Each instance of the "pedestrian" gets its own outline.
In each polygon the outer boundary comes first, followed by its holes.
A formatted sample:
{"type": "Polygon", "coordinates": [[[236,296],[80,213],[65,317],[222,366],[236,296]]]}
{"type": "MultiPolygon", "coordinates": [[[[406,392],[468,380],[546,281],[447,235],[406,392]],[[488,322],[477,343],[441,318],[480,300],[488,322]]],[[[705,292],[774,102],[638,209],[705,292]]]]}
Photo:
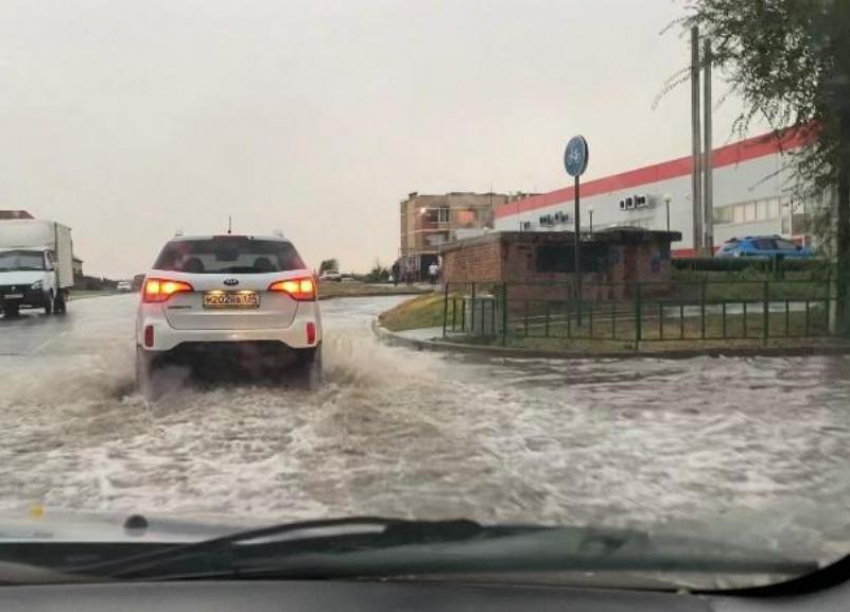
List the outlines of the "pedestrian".
{"type": "Polygon", "coordinates": [[[398,285],[400,273],[401,273],[401,269],[399,264],[396,260],[392,267],[392,274],[394,286],[398,285]]]}
{"type": "Polygon", "coordinates": [[[439,268],[438,263],[434,262],[430,264],[428,269],[430,284],[435,287],[439,273],[439,268]]]}

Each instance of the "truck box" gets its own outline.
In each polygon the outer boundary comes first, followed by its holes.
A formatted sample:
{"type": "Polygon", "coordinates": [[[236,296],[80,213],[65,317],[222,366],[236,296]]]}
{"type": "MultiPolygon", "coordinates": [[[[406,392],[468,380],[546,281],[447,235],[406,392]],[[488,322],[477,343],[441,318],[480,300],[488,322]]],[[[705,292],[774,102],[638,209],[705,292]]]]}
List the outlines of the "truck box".
{"type": "Polygon", "coordinates": [[[73,266],[73,246],[70,228],[56,222],[37,219],[10,219],[0,221],[0,249],[36,247],[46,247],[52,251],[59,287],[65,289],[72,287],[74,283],[73,266]]]}

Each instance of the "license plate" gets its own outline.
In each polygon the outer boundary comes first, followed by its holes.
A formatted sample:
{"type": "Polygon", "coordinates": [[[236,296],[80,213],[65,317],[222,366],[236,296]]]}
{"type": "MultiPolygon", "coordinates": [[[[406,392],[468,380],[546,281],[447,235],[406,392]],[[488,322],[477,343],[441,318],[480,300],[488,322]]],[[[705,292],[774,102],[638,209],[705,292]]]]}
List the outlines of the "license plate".
{"type": "Polygon", "coordinates": [[[23,294],[6,294],[4,299],[23,299],[23,294]]]}
{"type": "Polygon", "coordinates": [[[217,309],[248,309],[259,308],[260,304],[260,299],[258,293],[251,291],[230,292],[218,291],[206,292],[203,297],[203,307],[217,309]]]}

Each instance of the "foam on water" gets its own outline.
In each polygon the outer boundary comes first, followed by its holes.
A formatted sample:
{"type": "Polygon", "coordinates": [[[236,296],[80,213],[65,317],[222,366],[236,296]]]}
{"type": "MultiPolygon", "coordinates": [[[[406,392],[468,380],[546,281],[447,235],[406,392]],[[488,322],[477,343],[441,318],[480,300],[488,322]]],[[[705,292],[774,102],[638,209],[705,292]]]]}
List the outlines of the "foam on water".
{"type": "Polygon", "coordinates": [[[340,301],[324,305],[326,386],[320,391],[232,385],[203,391],[187,385],[150,406],[133,389],[133,346],[124,326],[130,315],[83,324],[55,347],[30,356],[0,356],[0,427],[0,510],[40,501],[49,507],[130,512],[216,513],[279,520],[335,515],[378,514],[425,518],[468,517],[486,521],[675,526],[696,533],[783,550],[806,550],[827,557],[845,554],[850,543],[850,361],[844,358],[716,359],[577,362],[494,360],[413,352],[377,343],[368,328],[371,316],[390,305],[392,298],[340,301]]]}

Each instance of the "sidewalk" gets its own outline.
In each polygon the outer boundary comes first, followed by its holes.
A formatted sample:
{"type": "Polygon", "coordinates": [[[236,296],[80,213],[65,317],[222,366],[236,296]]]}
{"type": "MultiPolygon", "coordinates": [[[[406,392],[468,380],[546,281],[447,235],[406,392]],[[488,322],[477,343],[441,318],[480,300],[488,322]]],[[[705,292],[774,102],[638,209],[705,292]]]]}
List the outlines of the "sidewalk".
{"type": "Polygon", "coordinates": [[[443,331],[443,327],[433,327],[431,328],[424,328],[401,331],[392,333],[402,338],[415,341],[431,341],[437,339],[442,339],[443,331]]]}
{"type": "Polygon", "coordinates": [[[566,360],[583,359],[597,360],[602,359],[632,359],[636,358],[665,359],[686,359],[698,357],[781,357],[823,355],[850,355],[850,344],[813,346],[785,347],[733,347],[677,348],[673,346],[655,347],[648,351],[645,342],[641,350],[630,349],[597,352],[579,348],[559,350],[504,347],[499,346],[456,343],[442,338],[442,327],[435,327],[394,332],[382,327],[376,319],[372,326],[373,332],[386,343],[418,350],[476,354],[494,357],[562,359],[566,360]]]}

